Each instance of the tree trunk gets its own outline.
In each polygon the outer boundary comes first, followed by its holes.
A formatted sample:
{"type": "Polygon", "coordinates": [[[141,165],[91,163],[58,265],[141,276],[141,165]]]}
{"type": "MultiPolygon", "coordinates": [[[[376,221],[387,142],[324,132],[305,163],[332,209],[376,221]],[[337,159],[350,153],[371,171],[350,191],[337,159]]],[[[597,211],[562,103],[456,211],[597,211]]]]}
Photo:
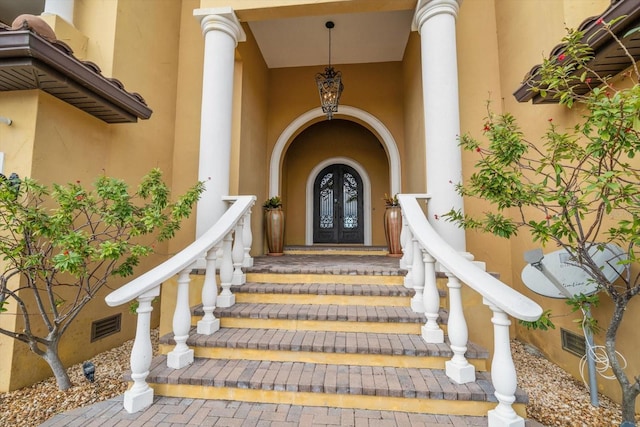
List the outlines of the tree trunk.
{"type": "Polygon", "coordinates": [[[72,385],[66,369],[59,358],[58,351],[58,343],[56,339],[47,347],[43,357],[50,367],[56,379],[59,390],[64,391],[68,390],[72,385]]]}
{"type": "Polygon", "coordinates": [[[635,413],[635,404],[637,393],[631,388],[633,387],[623,386],[622,389],[622,420],[625,425],[636,426],[635,413]]]}
{"type": "Polygon", "coordinates": [[[638,393],[635,383],[631,383],[623,368],[620,364],[616,350],[616,339],[618,330],[622,322],[625,311],[629,301],[625,299],[617,299],[612,297],[615,304],[615,309],[613,313],[607,330],[605,344],[606,351],[612,370],[618,381],[622,392],[621,411],[623,425],[628,426],[636,426],[635,415],[635,403],[638,393]]]}

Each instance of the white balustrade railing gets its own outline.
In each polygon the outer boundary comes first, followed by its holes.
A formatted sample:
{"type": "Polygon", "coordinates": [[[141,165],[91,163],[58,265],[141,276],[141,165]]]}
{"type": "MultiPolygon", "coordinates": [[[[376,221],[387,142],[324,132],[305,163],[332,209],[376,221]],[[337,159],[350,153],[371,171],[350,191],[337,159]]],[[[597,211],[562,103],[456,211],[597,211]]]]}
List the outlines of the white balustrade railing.
{"type": "Polygon", "coordinates": [[[108,295],[105,300],[109,306],[117,306],[138,300],[136,334],[131,355],[131,375],[134,385],[124,393],[124,407],[130,413],[141,411],[153,403],[153,390],[146,382],[152,359],[152,349],[150,335],[150,323],[152,309],[152,300],[160,294],[160,286],[166,280],[177,275],[177,287],[176,302],[173,320],[173,332],[176,345],[166,358],[168,367],[179,369],[189,365],[194,361],[193,351],[186,343],[191,325],[191,311],[189,305],[190,274],[195,265],[204,258],[205,276],[202,292],[203,317],[197,324],[197,331],[201,334],[211,334],[219,329],[220,322],[213,314],[215,307],[229,307],[235,303],[235,297],[231,291],[231,285],[241,285],[245,283],[246,277],[241,268],[253,265],[253,260],[249,255],[252,239],[250,224],[251,209],[256,200],[256,196],[234,196],[225,198],[231,205],[219,220],[207,231],[195,241],[170,259],[126,284],[108,295]],[[220,248],[222,253],[219,270],[222,292],[217,296],[218,287],[216,280],[216,263],[220,248]]]}
{"type": "Polygon", "coordinates": [[[446,364],[446,375],[460,384],[475,381],[475,368],[465,359],[468,337],[468,329],[464,314],[461,288],[463,284],[480,294],[493,313],[491,320],[494,326],[494,346],[491,376],[498,405],[488,413],[489,427],[524,427],[524,419],[517,414],[513,408],[517,383],[517,378],[510,347],[509,327],[511,323],[509,316],[526,321],[536,321],[542,313],[542,308],[536,303],[486,272],[471,261],[467,254],[459,253],[442,238],[429,223],[417,199],[428,199],[428,195],[400,194],[398,198],[403,214],[403,221],[406,227],[403,239],[403,264],[411,273],[416,295],[422,294],[423,304],[410,304],[415,311],[424,312],[427,320],[422,329],[423,340],[432,343],[443,343],[444,334],[438,323],[439,294],[436,284],[436,261],[439,268],[448,278],[449,312],[447,327],[449,341],[453,356],[446,364]]]}

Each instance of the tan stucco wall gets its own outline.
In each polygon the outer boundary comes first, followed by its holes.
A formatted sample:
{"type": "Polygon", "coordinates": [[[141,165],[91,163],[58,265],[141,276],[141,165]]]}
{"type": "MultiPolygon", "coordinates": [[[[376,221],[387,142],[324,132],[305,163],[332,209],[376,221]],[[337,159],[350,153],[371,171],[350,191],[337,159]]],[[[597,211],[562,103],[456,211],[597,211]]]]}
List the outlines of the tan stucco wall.
{"type": "MultiPolygon", "coordinates": [[[[500,83],[503,96],[500,102],[494,102],[495,111],[509,111],[516,117],[526,137],[532,141],[539,141],[549,125],[547,120],[551,118],[560,129],[569,128],[579,121],[580,112],[553,105],[519,104],[511,94],[532,66],[541,62],[561,40],[565,33],[564,27],[575,27],[588,17],[599,14],[608,7],[609,2],[605,0],[566,0],[562,2],[545,2],[545,14],[539,14],[540,2],[531,0],[518,2],[506,0],[496,0],[496,19],[498,23],[498,48],[500,63],[500,83]]],[[[579,358],[561,349],[560,327],[579,335],[583,334],[574,322],[580,316],[571,313],[564,300],[557,300],[536,295],[522,284],[520,274],[525,265],[523,252],[540,246],[526,233],[522,233],[511,241],[511,278],[503,277],[507,283],[511,282],[516,289],[538,302],[545,309],[551,309],[558,317],[552,318],[558,329],[542,332],[532,332],[518,326],[518,337],[531,343],[543,351],[545,355],[579,379],[579,358]]],[[[640,338],[640,332],[634,325],[639,313],[639,301],[632,301],[627,310],[624,323],[618,334],[618,349],[630,364],[626,371],[632,375],[640,371],[640,360],[636,357],[637,349],[635,344],[640,338]]],[[[598,377],[598,390],[618,400],[620,395],[618,382],[598,377]]],[[[602,327],[607,325],[611,307],[605,295],[601,294],[602,306],[593,312],[602,327]]],[[[596,336],[596,344],[603,344],[604,332],[596,336]]],[[[477,122],[475,135],[479,136],[481,123],[477,122]]],[[[551,252],[557,248],[544,248],[545,253],[551,252]]]]}
{"type": "MultiPolygon", "coordinates": [[[[475,135],[481,127],[487,114],[487,102],[491,101],[499,106],[503,96],[500,84],[499,49],[497,36],[494,0],[480,0],[463,3],[457,21],[457,46],[459,77],[460,131],[462,135],[468,133],[475,135]]],[[[499,274],[502,281],[511,285],[511,254],[509,242],[490,235],[469,231],[466,234],[468,251],[479,261],[486,263],[487,271],[499,274]]],[[[490,350],[493,346],[493,334],[486,331],[492,331],[491,311],[482,301],[482,296],[465,286],[463,292],[466,319],[469,325],[470,339],[490,350]]],[[[474,164],[478,159],[476,153],[462,152],[463,180],[469,177],[473,172],[474,164]]],[[[472,215],[481,213],[489,209],[489,205],[481,201],[467,199],[464,203],[465,212],[472,215]]],[[[514,326],[511,333],[515,333],[514,326]]]]}
{"type": "MultiPolygon", "coordinates": [[[[35,125],[38,109],[38,91],[11,92],[0,92],[0,104],[2,108],[0,115],[10,118],[13,122],[11,126],[0,124],[0,152],[4,153],[4,172],[7,176],[14,171],[21,176],[30,175],[33,153],[33,145],[35,130],[35,125]]],[[[16,355],[16,349],[23,345],[3,335],[0,338],[0,354],[4,362],[0,366],[0,391],[11,390],[12,372],[19,363],[13,363],[20,360],[16,355]]],[[[5,307],[8,311],[0,316],[0,327],[11,330],[16,326],[17,317],[15,315],[18,311],[14,303],[5,307]]],[[[17,280],[13,280],[11,286],[15,288],[18,284],[17,280]]]]}
{"type": "MultiPolygon", "coordinates": [[[[135,186],[142,176],[155,166],[163,170],[169,183],[172,175],[174,123],[176,103],[180,3],[168,0],[150,9],[145,3],[130,0],[112,1],[80,1],[76,2],[76,27],[87,39],[86,58],[98,64],[104,76],[119,78],[127,90],[142,93],[154,112],[150,120],[132,124],[109,125],[43,92],[37,91],[2,93],[2,106],[10,106],[13,126],[1,130],[0,150],[6,153],[6,170],[35,178],[44,184],[80,181],[87,185],[102,173],[121,178],[135,186]]],[[[105,289],[87,306],[62,339],[60,352],[63,362],[68,365],[88,359],[95,353],[106,350],[133,336],[136,317],[128,313],[128,305],[110,309],[103,301],[109,290],[105,289]],[[123,313],[122,332],[90,344],[90,322],[119,312],[123,313]]],[[[48,367],[22,344],[11,346],[0,340],[3,357],[14,358],[13,373],[0,369],[0,386],[2,390],[17,388],[51,375],[48,367]]],[[[145,271],[167,258],[168,246],[164,243],[156,245],[158,255],[142,261],[137,271],[145,271]]],[[[110,280],[109,287],[116,287],[125,280],[110,280]]],[[[156,311],[153,322],[157,324],[160,313],[156,311]]]]}
{"type": "Polygon", "coordinates": [[[426,193],[425,144],[425,133],[423,107],[421,53],[421,38],[417,32],[411,32],[402,63],[402,74],[404,109],[405,152],[402,172],[404,185],[403,192],[408,193],[426,193]]]}
{"type": "Polygon", "coordinates": [[[261,254],[264,242],[263,228],[262,202],[268,198],[267,178],[269,171],[269,153],[267,147],[269,112],[269,100],[270,74],[248,25],[243,25],[248,40],[238,45],[238,51],[242,70],[241,79],[235,80],[242,85],[241,103],[235,103],[234,107],[242,106],[241,112],[233,117],[240,116],[239,133],[239,140],[234,142],[233,147],[237,152],[238,163],[236,167],[238,185],[235,194],[247,194],[256,195],[257,199],[256,204],[252,211],[253,248],[252,254],[261,254]]]}

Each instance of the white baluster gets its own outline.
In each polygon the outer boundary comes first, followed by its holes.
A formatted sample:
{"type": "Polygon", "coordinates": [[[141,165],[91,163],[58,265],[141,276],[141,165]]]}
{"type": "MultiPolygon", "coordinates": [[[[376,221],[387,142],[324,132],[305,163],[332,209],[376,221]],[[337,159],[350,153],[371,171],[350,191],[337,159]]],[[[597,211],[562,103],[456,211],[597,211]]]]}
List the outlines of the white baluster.
{"type": "Polygon", "coordinates": [[[233,268],[234,268],[232,279],[232,285],[242,285],[246,283],[246,276],[242,269],[244,258],[243,224],[243,219],[241,218],[237,223],[235,228],[232,255],[233,268]]]}
{"type": "Polygon", "coordinates": [[[206,257],[206,266],[205,277],[202,292],[202,300],[204,315],[202,319],[197,322],[197,334],[211,335],[220,328],[220,320],[216,318],[213,313],[216,307],[218,288],[216,277],[216,264],[218,245],[208,250],[206,257]]]}
{"type": "Polygon", "coordinates": [[[428,343],[444,343],[444,333],[437,321],[439,317],[440,301],[440,294],[437,287],[435,261],[436,261],[430,254],[425,251],[422,254],[422,263],[424,271],[424,279],[423,302],[425,310],[426,322],[421,331],[423,340],[428,343]]]}
{"type": "Polygon", "coordinates": [[[515,402],[515,393],[517,385],[517,376],[512,357],[510,344],[509,329],[511,322],[505,312],[495,306],[489,301],[485,299],[482,301],[489,306],[493,312],[492,322],[494,325],[494,351],[491,372],[491,376],[495,391],[495,395],[499,403],[496,408],[488,412],[488,427],[525,427],[524,419],[517,414],[511,405],[515,402]]]}
{"type": "Polygon", "coordinates": [[[152,302],[160,293],[160,287],[158,286],[136,298],[138,302],[137,315],[137,323],[135,339],[131,353],[130,359],[131,369],[131,377],[134,382],[131,388],[124,393],[124,407],[127,412],[132,413],[140,411],[152,405],[154,392],[152,388],[147,384],[146,379],[149,373],[152,357],[152,347],[150,333],[151,312],[153,311],[152,302]]]}
{"type": "Polygon", "coordinates": [[[232,284],[233,272],[232,249],[232,232],[229,232],[225,237],[223,241],[222,252],[222,261],[220,267],[220,272],[219,272],[222,290],[218,298],[217,307],[232,307],[235,303],[235,296],[231,293],[230,288],[232,284]]]}
{"type": "Polygon", "coordinates": [[[413,287],[415,294],[411,301],[411,309],[417,313],[423,313],[425,310],[423,298],[424,283],[424,264],[422,260],[421,247],[420,249],[419,243],[416,238],[412,238],[413,254],[412,271],[413,287]]]}
{"type": "Polygon", "coordinates": [[[245,213],[243,224],[243,238],[244,254],[243,267],[253,267],[254,261],[250,254],[252,243],[251,218],[251,210],[250,208],[246,214],[245,213]]]}
{"type": "Polygon", "coordinates": [[[408,263],[406,251],[410,241],[406,241],[410,234],[408,223],[406,219],[403,210],[402,213],[402,227],[400,236],[400,240],[402,251],[402,256],[399,262],[400,269],[406,269],[408,263]]]}
{"type": "Polygon", "coordinates": [[[413,276],[412,272],[413,256],[413,234],[408,227],[406,233],[406,251],[403,246],[403,258],[406,257],[406,267],[407,273],[404,279],[404,284],[405,288],[413,289],[413,276]]]}
{"type": "Polygon", "coordinates": [[[448,282],[447,284],[449,295],[448,337],[450,342],[450,347],[454,354],[451,360],[447,361],[445,364],[447,376],[459,384],[462,384],[475,381],[475,367],[469,363],[465,356],[467,350],[468,336],[468,329],[463,309],[461,290],[461,284],[458,278],[454,275],[447,272],[448,282]]]}
{"type": "Polygon", "coordinates": [[[186,342],[189,336],[189,332],[191,327],[191,311],[189,305],[189,290],[191,265],[178,274],[176,305],[173,318],[173,331],[176,344],[173,350],[167,354],[167,366],[174,369],[180,369],[191,364],[194,359],[194,351],[187,346],[186,342]]]}

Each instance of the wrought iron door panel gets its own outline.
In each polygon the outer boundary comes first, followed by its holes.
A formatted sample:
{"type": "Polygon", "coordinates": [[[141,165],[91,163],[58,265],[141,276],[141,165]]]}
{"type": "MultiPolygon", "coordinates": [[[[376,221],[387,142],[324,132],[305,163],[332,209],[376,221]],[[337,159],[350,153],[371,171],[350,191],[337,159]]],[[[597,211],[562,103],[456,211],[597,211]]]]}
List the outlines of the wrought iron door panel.
{"type": "Polygon", "coordinates": [[[353,168],[340,164],[336,164],[323,169],[318,175],[314,184],[314,243],[364,243],[364,233],[362,221],[363,213],[363,192],[361,178],[353,168]]]}

